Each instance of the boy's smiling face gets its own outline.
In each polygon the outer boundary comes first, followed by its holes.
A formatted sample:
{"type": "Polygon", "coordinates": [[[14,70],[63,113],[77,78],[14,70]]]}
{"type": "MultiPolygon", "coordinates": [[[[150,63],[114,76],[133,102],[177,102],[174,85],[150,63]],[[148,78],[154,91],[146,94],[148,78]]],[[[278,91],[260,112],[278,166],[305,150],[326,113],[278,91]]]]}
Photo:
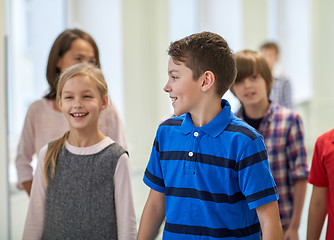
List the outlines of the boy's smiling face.
{"type": "Polygon", "coordinates": [[[246,108],[250,106],[260,106],[263,104],[268,104],[269,102],[267,94],[267,88],[266,83],[262,76],[259,74],[255,74],[243,79],[239,82],[234,84],[233,87],[234,92],[237,97],[246,108]]]}
{"type": "Polygon", "coordinates": [[[193,77],[193,73],[191,69],[187,67],[183,62],[177,62],[176,64],[170,56],[168,63],[168,79],[167,83],[164,88],[164,91],[166,91],[171,99],[174,110],[174,114],[178,116],[188,112],[192,113],[194,111],[200,106],[201,92],[201,83],[200,79],[196,80],[193,77]]]}

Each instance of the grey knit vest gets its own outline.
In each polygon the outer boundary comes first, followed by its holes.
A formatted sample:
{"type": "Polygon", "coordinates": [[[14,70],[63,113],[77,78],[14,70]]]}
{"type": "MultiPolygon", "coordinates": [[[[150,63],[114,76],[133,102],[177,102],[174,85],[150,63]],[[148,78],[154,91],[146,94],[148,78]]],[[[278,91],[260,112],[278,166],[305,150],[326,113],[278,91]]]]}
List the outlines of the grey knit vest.
{"type": "Polygon", "coordinates": [[[113,143],[98,153],[90,155],[76,155],[71,153],[65,148],[60,151],[57,161],[54,178],[49,178],[49,184],[47,188],[45,210],[45,222],[43,234],[43,239],[51,240],[54,239],[117,239],[117,230],[115,206],[114,185],[114,176],[115,170],[119,157],[126,152],[119,144],[113,143]]]}

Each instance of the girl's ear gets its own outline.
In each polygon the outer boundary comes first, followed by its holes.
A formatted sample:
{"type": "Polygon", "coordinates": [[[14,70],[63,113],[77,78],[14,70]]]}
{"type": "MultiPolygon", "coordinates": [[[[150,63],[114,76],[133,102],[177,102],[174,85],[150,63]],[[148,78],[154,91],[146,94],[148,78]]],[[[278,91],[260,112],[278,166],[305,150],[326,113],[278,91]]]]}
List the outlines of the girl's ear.
{"type": "Polygon", "coordinates": [[[58,101],[56,99],[55,102],[55,106],[59,108],[61,111],[62,109],[62,101],[60,97],[58,101]]]}
{"type": "Polygon", "coordinates": [[[206,71],[205,73],[204,71],[202,78],[203,76],[202,83],[202,91],[205,92],[209,91],[214,85],[215,81],[215,76],[212,71],[206,71]]]}
{"type": "Polygon", "coordinates": [[[100,110],[104,110],[108,105],[109,99],[107,93],[106,95],[102,97],[102,103],[100,109],[100,110]]]}

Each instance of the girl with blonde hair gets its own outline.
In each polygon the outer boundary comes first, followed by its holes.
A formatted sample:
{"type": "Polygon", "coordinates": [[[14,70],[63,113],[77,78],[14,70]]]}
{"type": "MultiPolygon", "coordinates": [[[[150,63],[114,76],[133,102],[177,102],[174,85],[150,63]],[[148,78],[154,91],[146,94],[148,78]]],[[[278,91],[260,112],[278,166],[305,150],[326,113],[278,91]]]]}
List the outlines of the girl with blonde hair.
{"type": "Polygon", "coordinates": [[[98,123],[100,113],[108,106],[108,89],[102,73],[99,69],[87,63],[82,63],[66,69],[59,78],[57,90],[56,101],[69,124],[69,130],[60,138],[43,147],[40,153],[37,168],[32,187],[31,196],[25,227],[23,239],[136,239],[136,224],[131,186],[129,166],[129,158],[126,150],[110,138],[105,136],[99,129],[98,123]]]}

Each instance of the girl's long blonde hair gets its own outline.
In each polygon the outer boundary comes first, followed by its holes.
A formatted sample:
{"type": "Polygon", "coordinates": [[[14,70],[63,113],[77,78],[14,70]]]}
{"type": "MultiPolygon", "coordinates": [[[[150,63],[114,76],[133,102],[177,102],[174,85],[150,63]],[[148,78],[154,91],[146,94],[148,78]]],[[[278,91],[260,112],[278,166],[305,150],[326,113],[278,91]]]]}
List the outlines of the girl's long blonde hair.
{"type": "MultiPolygon", "coordinates": [[[[95,82],[98,90],[102,98],[108,95],[108,89],[107,84],[102,73],[100,69],[90,64],[86,63],[81,63],[83,64],[78,64],[68,68],[61,74],[58,82],[57,89],[56,103],[59,104],[59,100],[61,99],[63,87],[68,80],[76,76],[83,76],[88,77],[95,82]]],[[[68,138],[70,131],[67,131],[62,137],[50,143],[47,150],[45,159],[44,168],[44,173],[47,184],[49,183],[49,176],[53,179],[55,172],[56,162],[60,151],[65,147],[65,143],[68,138]]]]}

